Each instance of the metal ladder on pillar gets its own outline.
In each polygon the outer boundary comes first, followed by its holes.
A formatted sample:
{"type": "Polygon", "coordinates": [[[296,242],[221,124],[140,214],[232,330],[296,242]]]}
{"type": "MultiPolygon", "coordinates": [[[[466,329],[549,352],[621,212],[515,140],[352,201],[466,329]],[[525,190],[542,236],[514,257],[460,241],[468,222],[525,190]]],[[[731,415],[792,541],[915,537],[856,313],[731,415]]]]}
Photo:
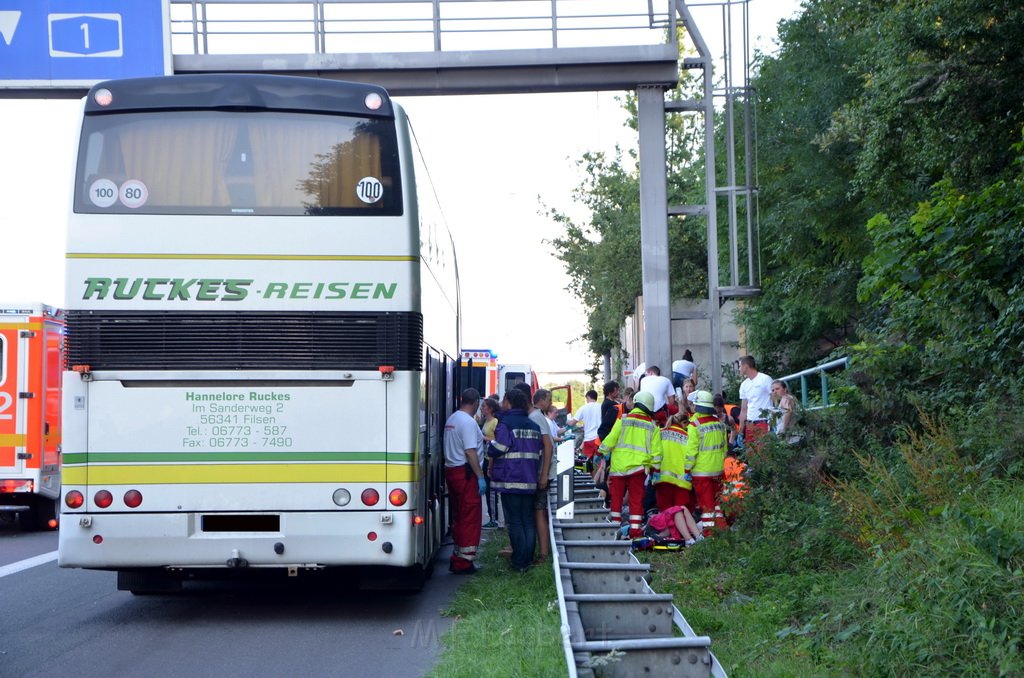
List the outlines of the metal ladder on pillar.
{"type": "Polygon", "coordinates": [[[667,27],[670,31],[681,25],[699,55],[680,59],[681,69],[702,72],[703,90],[700,98],[667,102],[663,85],[641,85],[636,89],[639,139],[640,202],[644,313],[643,360],[649,365],[671,363],[671,324],[673,320],[702,320],[710,322],[709,340],[712,392],[722,390],[721,305],[728,300],[760,295],[759,239],[755,216],[757,191],[754,164],[754,132],[752,124],[749,55],[749,19],[746,3],[733,0],[693,3],[704,9],[721,6],[724,42],[722,87],[716,89],[713,70],[715,59],[698,28],[687,0],[671,0],[673,16],[667,27]],[[669,290],[670,263],[668,253],[667,218],[699,217],[706,219],[708,296],[705,308],[672,317],[669,290]],[[706,196],[702,205],[667,205],[665,134],[665,116],[679,113],[703,116],[706,196]],[[716,174],[715,99],[725,103],[722,109],[726,168],[724,185],[719,186],[716,174]],[[727,200],[728,285],[720,277],[718,216],[720,198],[727,200]],[[738,79],[732,73],[734,23],[739,23],[743,37],[743,71],[738,79]],[[736,107],[742,109],[742,178],[737,177],[736,107]],[[740,265],[741,236],[738,223],[741,205],[746,223],[744,243],[746,267],[740,265]],[[738,22],[733,19],[734,10],[742,12],[738,22]]]}

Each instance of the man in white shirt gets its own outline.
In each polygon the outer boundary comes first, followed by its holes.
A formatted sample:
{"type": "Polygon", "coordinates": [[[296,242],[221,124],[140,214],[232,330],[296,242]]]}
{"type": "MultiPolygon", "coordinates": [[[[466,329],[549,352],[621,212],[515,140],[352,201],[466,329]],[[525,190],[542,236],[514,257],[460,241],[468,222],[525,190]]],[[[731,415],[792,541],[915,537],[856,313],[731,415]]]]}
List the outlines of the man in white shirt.
{"type": "Polygon", "coordinates": [[[635,391],[639,390],[643,380],[646,375],[646,364],[642,362],[635,367],[633,373],[633,377],[635,381],[635,391]]]}
{"type": "Polygon", "coordinates": [[[476,453],[482,442],[482,432],[473,417],[479,405],[480,395],[476,389],[468,388],[461,393],[460,406],[446,421],[443,441],[445,457],[445,475],[452,517],[451,531],[454,548],[450,561],[450,571],[455,574],[473,574],[478,570],[474,564],[479,546],[482,520],[482,508],[481,495],[486,492],[486,482],[476,453]]]}
{"type": "Polygon", "coordinates": [[[771,395],[772,378],[756,369],[755,359],[750,354],[740,358],[739,370],[745,378],[740,386],[739,393],[742,402],[739,419],[740,431],[751,453],[759,451],[760,440],[769,430],[769,419],[773,406],[771,395]]]}
{"type": "Polygon", "coordinates": [[[583,423],[583,452],[587,459],[589,469],[591,461],[598,448],[597,431],[601,422],[601,414],[600,405],[597,401],[598,393],[594,390],[590,390],[585,394],[586,403],[582,406],[568,423],[574,426],[578,421],[583,423]]]}
{"type": "Polygon", "coordinates": [[[653,365],[647,368],[645,377],[641,383],[640,391],[650,393],[654,396],[654,418],[663,427],[666,422],[671,410],[678,411],[676,404],[676,393],[671,380],[663,376],[658,366],[653,365]]]}

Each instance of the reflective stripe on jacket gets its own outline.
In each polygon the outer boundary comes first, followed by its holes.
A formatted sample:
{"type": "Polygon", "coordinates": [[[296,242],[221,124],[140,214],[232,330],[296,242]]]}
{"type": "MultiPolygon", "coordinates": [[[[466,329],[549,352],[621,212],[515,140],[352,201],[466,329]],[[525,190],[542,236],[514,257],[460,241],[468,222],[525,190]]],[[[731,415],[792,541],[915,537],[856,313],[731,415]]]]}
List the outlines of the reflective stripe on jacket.
{"type": "Polygon", "coordinates": [[[660,450],[661,456],[654,459],[654,467],[660,470],[661,477],[660,482],[666,482],[687,489],[692,489],[692,483],[683,477],[693,465],[693,459],[687,457],[687,444],[688,438],[687,431],[678,425],[672,425],[660,431],[660,450]]]}
{"type": "Polygon", "coordinates": [[[710,415],[698,414],[690,420],[688,429],[687,456],[692,456],[695,460],[690,470],[693,477],[717,477],[723,474],[724,462],[728,444],[728,436],[726,427],[717,417],[710,415]]]}
{"type": "Polygon", "coordinates": [[[640,409],[635,409],[623,418],[616,421],[611,431],[598,450],[603,455],[612,455],[608,473],[613,476],[621,476],[630,475],[641,468],[651,466],[653,458],[661,456],[660,441],[657,424],[640,409]]]}
{"type": "Polygon", "coordinates": [[[539,467],[543,449],[542,435],[538,426],[529,419],[525,411],[520,409],[511,409],[498,414],[499,421],[495,429],[495,439],[489,444],[487,453],[490,460],[489,469],[491,480],[491,488],[500,493],[527,494],[534,494],[537,489],[539,467]]]}

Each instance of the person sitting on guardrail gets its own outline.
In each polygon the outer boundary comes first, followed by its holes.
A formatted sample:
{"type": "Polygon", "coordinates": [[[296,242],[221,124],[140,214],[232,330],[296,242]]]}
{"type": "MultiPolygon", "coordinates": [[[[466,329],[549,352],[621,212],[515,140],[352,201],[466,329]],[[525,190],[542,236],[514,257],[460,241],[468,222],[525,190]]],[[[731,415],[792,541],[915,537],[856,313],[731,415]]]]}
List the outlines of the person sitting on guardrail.
{"type": "Polygon", "coordinates": [[[601,407],[597,400],[597,392],[592,389],[585,393],[586,402],[568,422],[570,426],[581,424],[583,428],[583,452],[587,459],[588,471],[593,471],[593,457],[598,448],[598,436],[597,432],[601,422],[601,407]]]}
{"type": "Polygon", "coordinates": [[[624,498],[628,490],[629,498],[629,512],[628,517],[630,538],[642,537],[642,524],[644,519],[643,502],[646,476],[655,456],[661,457],[659,428],[654,419],[654,396],[646,392],[639,392],[634,397],[634,409],[621,419],[616,421],[611,431],[599,447],[599,454],[610,458],[608,485],[609,485],[610,517],[613,523],[621,523],[624,498]]]}
{"type": "Polygon", "coordinates": [[[796,401],[793,395],[789,393],[787,384],[781,380],[774,380],[771,386],[771,395],[774,406],[771,417],[774,423],[773,429],[776,434],[781,436],[790,429],[792,422],[796,405],[796,401]]]}

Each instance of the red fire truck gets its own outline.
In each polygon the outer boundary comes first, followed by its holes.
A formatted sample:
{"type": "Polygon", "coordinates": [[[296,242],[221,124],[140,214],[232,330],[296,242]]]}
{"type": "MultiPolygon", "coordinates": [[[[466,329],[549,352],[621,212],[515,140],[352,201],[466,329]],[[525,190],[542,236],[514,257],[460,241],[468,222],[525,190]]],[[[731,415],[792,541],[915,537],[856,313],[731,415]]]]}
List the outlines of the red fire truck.
{"type": "Polygon", "coordinates": [[[0,303],[0,521],[11,522],[16,519],[23,530],[55,528],[57,524],[57,503],[60,491],[61,382],[63,365],[63,335],[64,327],[62,311],[39,303],[0,303]]]}

